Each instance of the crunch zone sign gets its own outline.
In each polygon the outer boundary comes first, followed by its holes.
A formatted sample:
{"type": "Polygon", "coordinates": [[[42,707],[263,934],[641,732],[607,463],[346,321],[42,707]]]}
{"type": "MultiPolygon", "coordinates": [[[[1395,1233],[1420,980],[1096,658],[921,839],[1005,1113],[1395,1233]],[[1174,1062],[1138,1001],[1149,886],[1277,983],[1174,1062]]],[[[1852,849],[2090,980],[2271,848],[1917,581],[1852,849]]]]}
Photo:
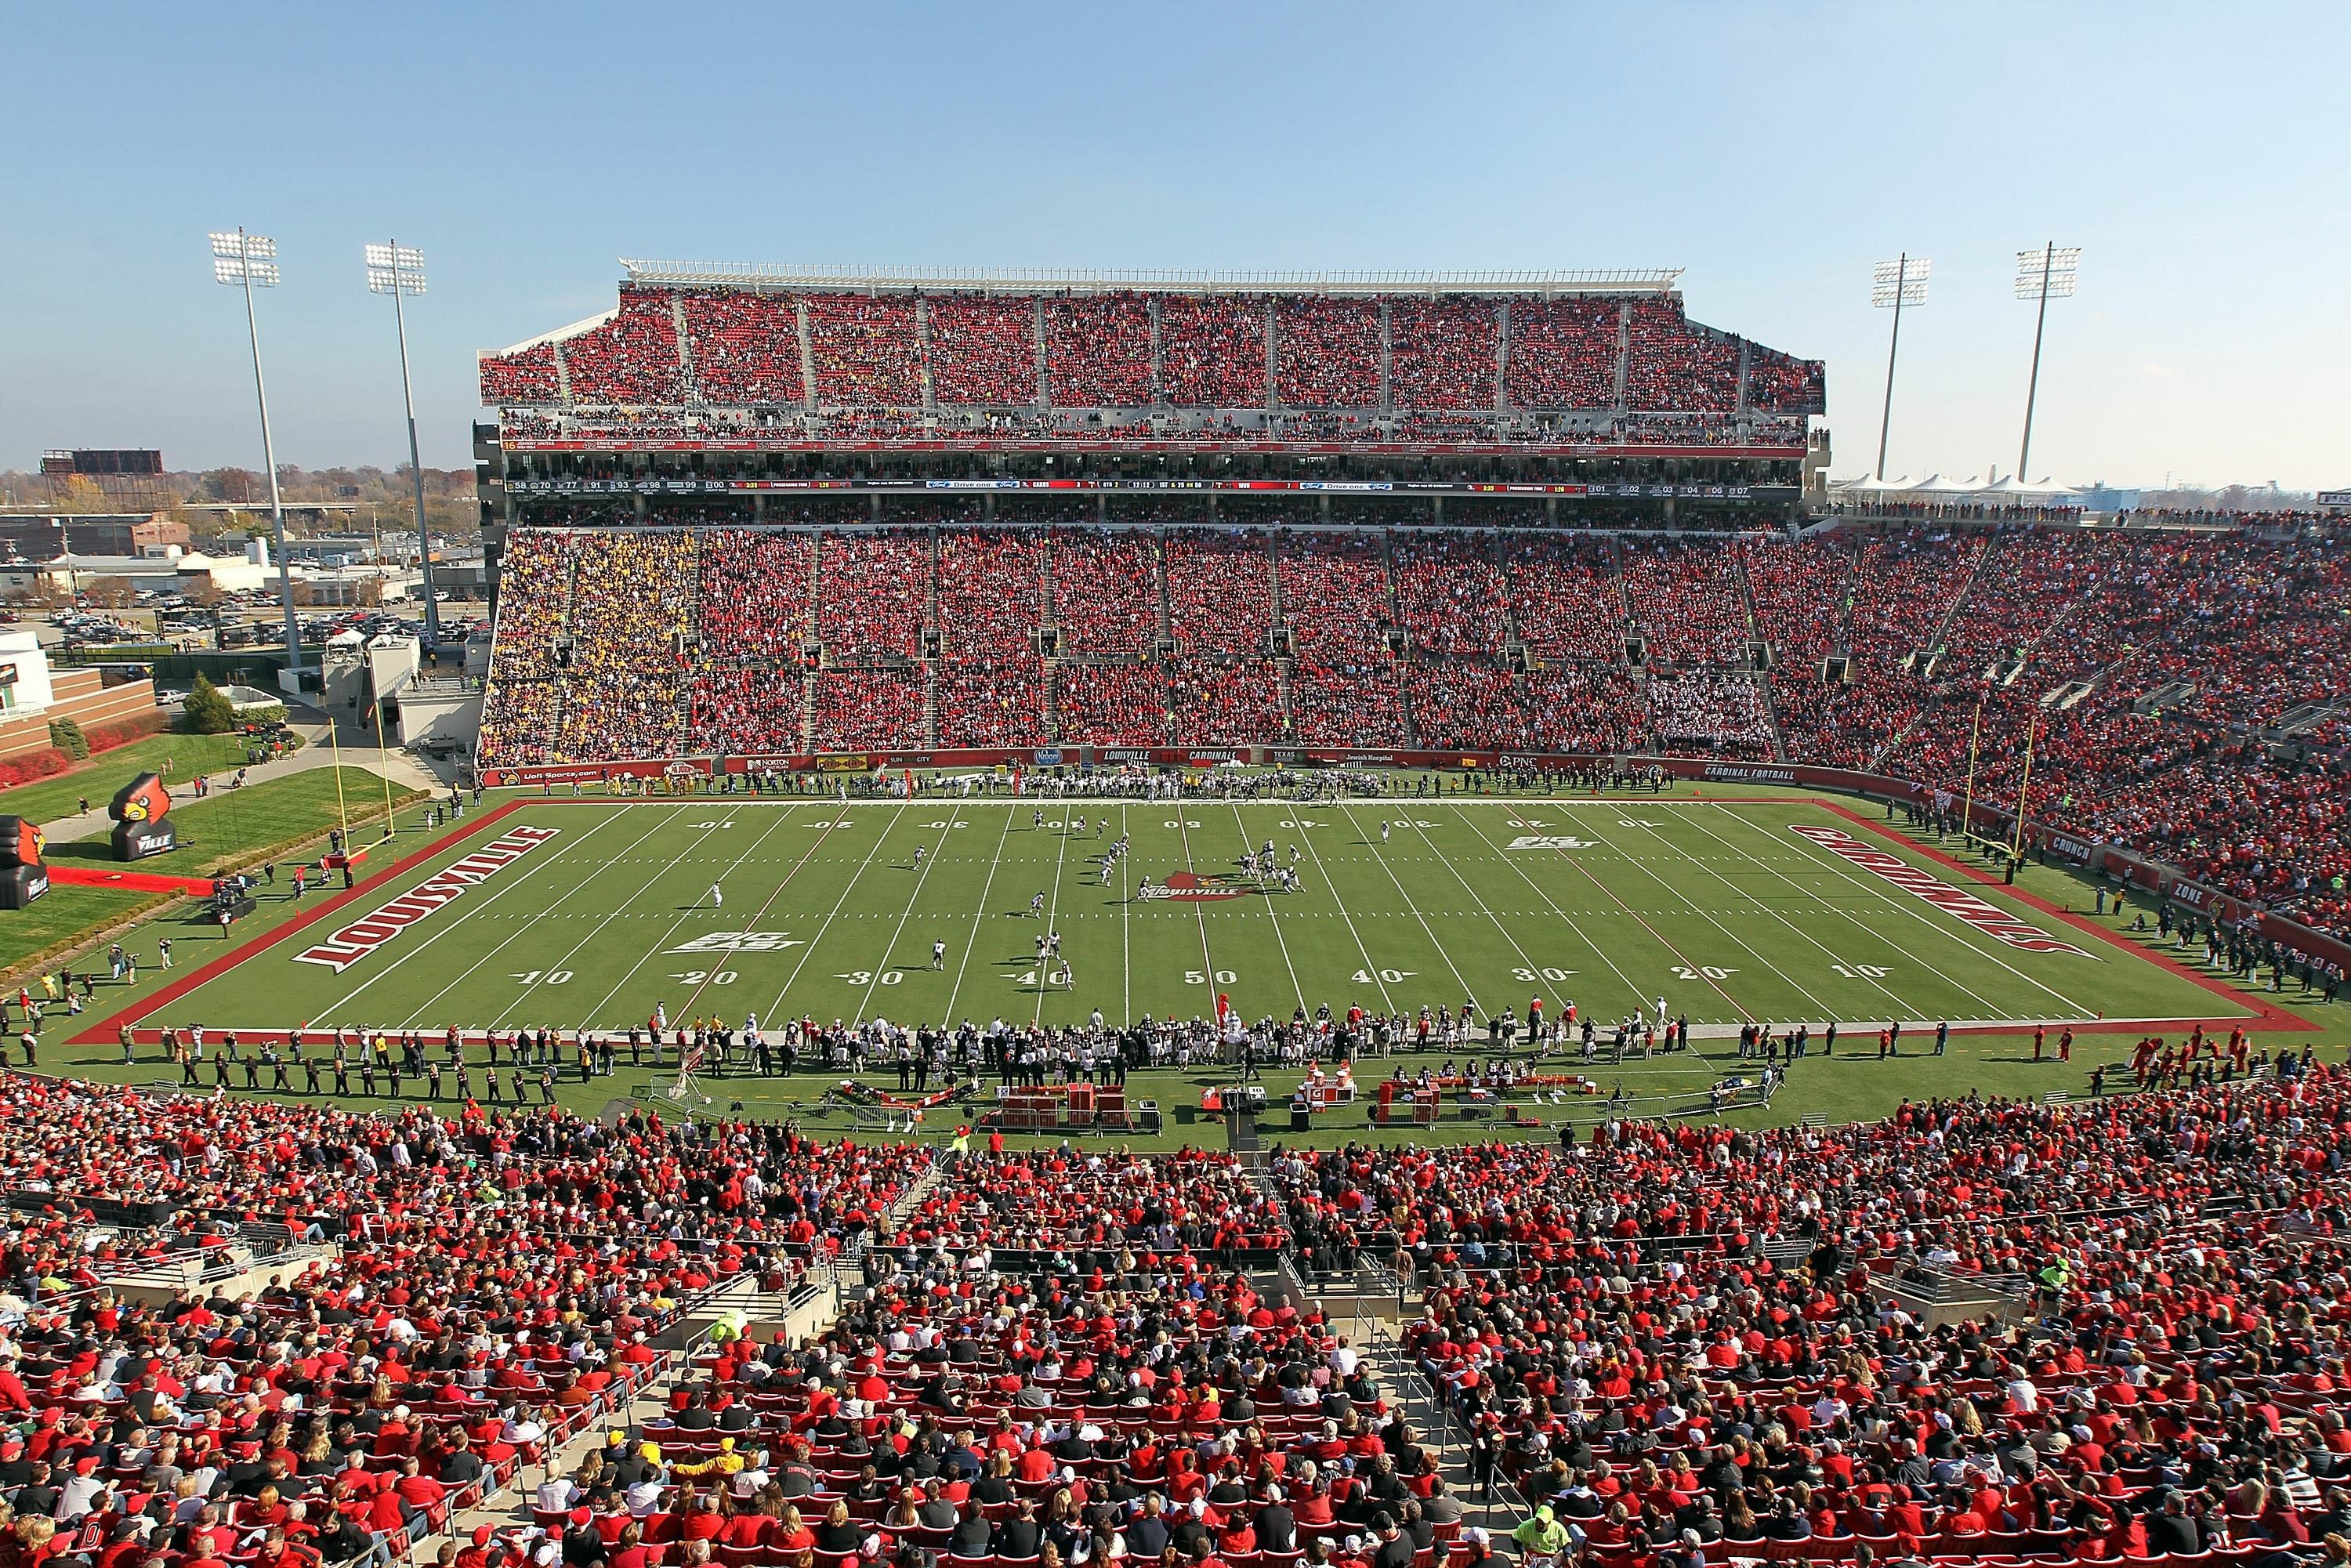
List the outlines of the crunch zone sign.
{"type": "Polygon", "coordinates": [[[320,965],[340,973],[399,936],[407,927],[425,918],[542,843],[560,834],[561,829],[524,825],[475,850],[363,918],[341,928],[324,941],[293,956],[293,961],[320,965]]]}

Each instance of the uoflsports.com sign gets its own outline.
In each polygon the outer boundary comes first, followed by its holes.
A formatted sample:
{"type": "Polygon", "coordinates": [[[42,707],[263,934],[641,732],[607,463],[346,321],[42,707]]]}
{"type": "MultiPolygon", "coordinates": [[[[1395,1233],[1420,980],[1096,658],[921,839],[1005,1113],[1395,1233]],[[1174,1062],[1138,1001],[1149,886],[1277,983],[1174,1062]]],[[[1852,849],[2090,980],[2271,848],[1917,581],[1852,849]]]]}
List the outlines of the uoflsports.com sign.
{"type": "Polygon", "coordinates": [[[468,854],[364,918],[338,930],[329,938],[293,956],[295,961],[321,965],[340,973],[461,895],[471,886],[486,880],[541,843],[559,835],[561,829],[521,825],[468,854]]]}

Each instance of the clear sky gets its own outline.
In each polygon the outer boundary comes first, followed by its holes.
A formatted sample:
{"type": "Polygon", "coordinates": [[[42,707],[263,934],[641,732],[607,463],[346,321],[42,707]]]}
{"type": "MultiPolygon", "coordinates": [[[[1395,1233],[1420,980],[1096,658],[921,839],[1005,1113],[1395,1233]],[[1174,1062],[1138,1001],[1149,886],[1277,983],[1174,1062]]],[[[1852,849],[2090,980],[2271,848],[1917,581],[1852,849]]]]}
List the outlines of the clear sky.
{"type": "Polygon", "coordinates": [[[2080,298],[2053,306],[2032,466],[2067,482],[2351,485],[2351,232],[2345,82],[2351,7],[2189,5],[18,5],[10,14],[0,179],[11,231],[0,250],[0,467],[28,467],[45,445],[161,446],[175,468],[260,463],[241,308],[210,277],[204,232],[240,224],[279,239],[286,285],[261,301],[279,459],[309,466],[404,461],[390,302],[364,291],[360,246],[392,235],[426,251],[432,287],[410,318],[425,462],[469,463],[475,356],[611,306],[620,255],[786,263],[1228,269],[1679,267],[1694,318],[1828,362],[1837,474],[1875,459],[1887,319],[1866,304],[1870,264],[1905,248],[1934,258],[1932,303],[1907,319],[1889,471],[1967,476],[2015,465],[2032,315],[2011,298],[2014,251],[2047,240],[2084,246],[2080,298]]]}

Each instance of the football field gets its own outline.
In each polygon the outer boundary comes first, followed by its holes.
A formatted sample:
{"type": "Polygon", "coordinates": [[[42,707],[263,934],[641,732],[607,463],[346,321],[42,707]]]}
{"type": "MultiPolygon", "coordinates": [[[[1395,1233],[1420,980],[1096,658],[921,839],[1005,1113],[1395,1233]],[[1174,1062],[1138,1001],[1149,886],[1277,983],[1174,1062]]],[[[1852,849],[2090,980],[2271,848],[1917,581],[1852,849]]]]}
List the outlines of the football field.
{"type": "Polygon", "coordinates": [[[138,981],[102,988],[77,1039],[104,1042],[127,1020],[150,1038],[161,1026],[628,1029],[653,1017],[784,1019],[1053,1023],[1214,1015],[1220,994],[1246,1019],[1316,1009],[1526,1011],[1534,998],[1556,1019],[1571,1002],[1603,1027],[1658,1002],[1714,1040],[1750,1021],[1856,1027],[2254,1019],[2249,1003],[1884,831],[1881,819],[1803,797],[1702,800],[1687,795],[1551,800],[1383,799],[1319,804],[946,799],[895,802],[747,797],[625,801],[525,798],[475,815],[346,894],[294,901],[282,884],[225,936],[195,920],[137,932],[138,981]],[[1241,857],[1270,843],[1295,890],[1243,873],[1241,857]],[[152,967],[155,936],[174,937],[175,968],[152,967]],[[1071,983],[1038,949],[1057,934],[1071,983]],[[1122,834],[1132,852],[1104,865],[1122,834]]]}

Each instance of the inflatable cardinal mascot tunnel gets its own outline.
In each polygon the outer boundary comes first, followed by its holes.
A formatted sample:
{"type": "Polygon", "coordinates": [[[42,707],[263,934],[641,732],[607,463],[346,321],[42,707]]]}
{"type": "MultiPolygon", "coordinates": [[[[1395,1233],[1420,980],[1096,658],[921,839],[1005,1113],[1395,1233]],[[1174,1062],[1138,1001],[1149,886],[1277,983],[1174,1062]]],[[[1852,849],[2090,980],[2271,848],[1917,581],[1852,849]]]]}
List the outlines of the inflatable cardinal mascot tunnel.
{"type": "Polygon", "coordinates": [[[117,823],[110,839],[116,860],[129,862],[165,852],[177,846],[175,826],[167,819],[172,801],[160,779],[154,773],[142,773],[114,796],[109,811],[117,823]]]}
{"type": "Polygon", "coordinates": [[[0,909],[22,909],[47,891],[50,874],[43,861],[45,843],[42,829],[31,821],[16,816],[0,816],[0,909]]]}

